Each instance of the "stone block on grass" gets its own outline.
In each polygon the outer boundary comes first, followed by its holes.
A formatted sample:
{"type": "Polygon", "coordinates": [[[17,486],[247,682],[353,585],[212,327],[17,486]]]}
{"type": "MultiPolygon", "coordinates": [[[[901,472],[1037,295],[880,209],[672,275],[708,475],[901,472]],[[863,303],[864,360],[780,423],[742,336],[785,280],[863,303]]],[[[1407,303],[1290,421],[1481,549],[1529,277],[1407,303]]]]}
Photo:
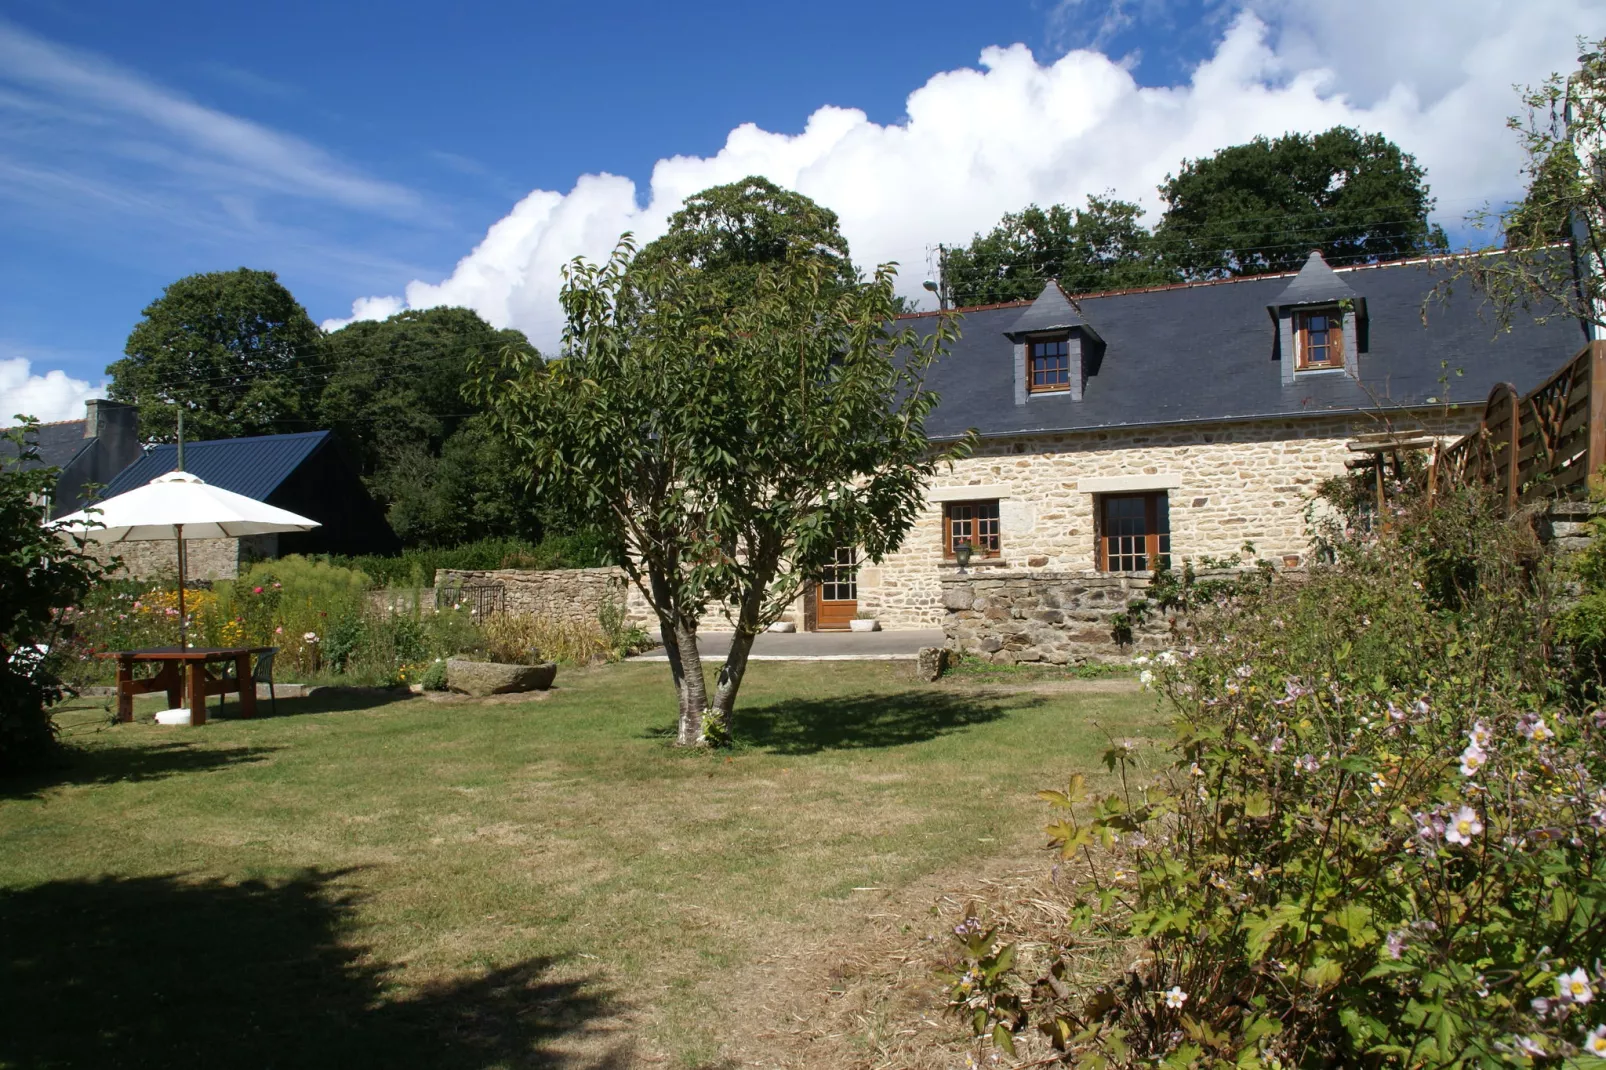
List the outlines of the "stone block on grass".
{"type": "Polygon", "coordinates": [[[556,663],[547,662],[532,666],[450,659],[447,663],[447,681],[449,689],[477,697],[540,690],[547,690],[555,679],[556,663]]]}

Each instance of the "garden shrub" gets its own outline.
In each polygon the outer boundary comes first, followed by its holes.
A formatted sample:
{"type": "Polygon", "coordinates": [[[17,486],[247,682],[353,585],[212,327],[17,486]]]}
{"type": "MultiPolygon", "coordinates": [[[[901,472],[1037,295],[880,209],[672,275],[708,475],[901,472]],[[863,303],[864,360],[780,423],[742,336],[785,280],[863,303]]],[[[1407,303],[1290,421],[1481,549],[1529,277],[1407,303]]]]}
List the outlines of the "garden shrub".
{"type": "Polygon", "coordinates": [[[57,468],[24,469],[23,465],[38,460],[32,441],[37,421],[26,419],[21,427],[5,432],[9,456],[0,457],[0,771],[16,770],[52,759],[56,748],[56,728],[49,708],[63,697],[62,667],[71,659],[62,648],[63,617],[105,575],[106,567],[85,551],[82,541],[62,537],[60,525],[49,520],[39,504],[54,495],[57,468]]]}
{"type": "Polygon", "coordinates": [[[1042,794],[1056,816],[1048,831],[1064,861],[1089,867],[1070,904],[1071,920],[1034,979],[1022,977],[990,928],[974,917],[956,932],[965,966],[950,979],[952,1006],[1008,1051],[1027,1036],[1076,1066],[1257,1067],[1550,1065],[1606,1052],[1606,1014],[1594,996],[1606,980],[1606,869],[1606,713],[1578,704],[1546,647],[1551,585],[1530,535],[1499,520],[1470,494],[1393,518],[1393,534],[1337,540],[1333,565],[1313,569],[1306,581],[1247,585],[1193,610],[1194,645],[1145,664],[1144,677],[1176,711],[1177,738],[1156,774],[1133,743],[1114,742],[1104,758],[1120,788],[1093,800],[1080,782],[1042,794]]]}
{"type": "Polygon", "coordinates": [[[361,570],[381,586],[421,588],[432,586],[437,569],[485,570],[502,568],[549,569],[599,567],[613,563],[610,554],[598,535],[582,531],[565,535],[549,534],[538,543],[507,537],[489,538],[450,548],[412,548],[393,556],[366,555],[353,557],[329,556],[325,558],[330,564],[361,570]]]}

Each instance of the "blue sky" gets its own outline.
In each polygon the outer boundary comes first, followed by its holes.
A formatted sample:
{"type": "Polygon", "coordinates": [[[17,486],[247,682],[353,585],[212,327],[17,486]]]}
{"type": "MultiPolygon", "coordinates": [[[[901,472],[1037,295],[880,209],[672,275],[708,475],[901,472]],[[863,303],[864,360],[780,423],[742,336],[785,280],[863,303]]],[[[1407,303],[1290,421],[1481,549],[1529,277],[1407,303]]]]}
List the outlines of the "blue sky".
{"type": "Polygon", "coordinates": [[[555,264],[578,252],[599,256],[625,226],[649,236],[688,189],[757,169],[838,209],[860,256],[918,262],[926,245],[961,239],[1027,200],[1075,199],[1106,188],[1151,201],[1154,183],[1184,157],[1261,133],[1355,121],[1388,132],[1425,161],[1452,225],[1467,204],[1512,191],[1510,152],[1485,168],[1511,82],[1565,65],[1575,33],[1601,33],[1603,5],[1595,0],[1533,0],[1551,18],[1501,19],[1536,7],[1497,0],[1421,4],[1440,18],[1441,48],[1424,49],[1423,27],[1379,0],[1356,0],[1399,24],[1397,40],[1329,52],[1333,24],[1320,5],[1299,0],[1022,0],[1016,3],[576,4],[163,4],[6,0],[0,14],[0,409],[26,405],[57,418],[99,384],[143,307],[180,275],[244,265],[275,270],[318,320],[348,316],[360,297],[378,311],[450,300],[549,340],[555,264]],[[1455,148],[1436,129],[1461,121],[1473,147],[1455,148]],[[982,60],[984,49],[1020,43],[1027,49],[982,60]],[[580,181],[606,172],[633,185],[580,181]],[[1486,70],[1472,87],[1466,56],[1486,70]],[[500,236],[470,255],[501,219],[500,236]]]}

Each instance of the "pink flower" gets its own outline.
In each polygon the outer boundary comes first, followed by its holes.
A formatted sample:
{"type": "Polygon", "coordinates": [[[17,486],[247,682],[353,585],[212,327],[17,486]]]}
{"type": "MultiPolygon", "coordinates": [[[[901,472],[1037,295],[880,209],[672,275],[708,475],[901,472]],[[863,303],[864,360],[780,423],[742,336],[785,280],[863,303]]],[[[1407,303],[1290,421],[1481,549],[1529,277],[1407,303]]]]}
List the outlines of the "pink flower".
{"type": "Polygon", "coordinates": [[[252,589],[254,594],[260,594],[264,593],[264,588],[261,586],[256,586],[252,589]]]}
{"type": "Polygon", "coordinates": [[[275,635],[283,635],[283,629],[282,625],[275,628],[275,635]]]}

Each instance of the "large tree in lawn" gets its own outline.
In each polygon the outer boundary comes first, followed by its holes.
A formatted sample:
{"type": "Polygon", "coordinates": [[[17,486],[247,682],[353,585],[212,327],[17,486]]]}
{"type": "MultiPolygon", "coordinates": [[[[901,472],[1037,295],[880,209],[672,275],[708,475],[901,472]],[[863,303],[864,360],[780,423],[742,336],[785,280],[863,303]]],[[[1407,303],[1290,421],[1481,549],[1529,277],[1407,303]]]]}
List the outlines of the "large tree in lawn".
{"type": "Polygon", "coordinates": [[[512,438],[544,493],[562,497],[613,540],[618,558],[657,614],[679,703],[678,743],[692,746],[726,739],[753,641],[845,545],[856,545],[873,562],[900,546],[922,506],[925,486],[946,452],[930,447],[923,424],[936,399],[924,386],[924,373],[955,333],[946,317],[922,334],[910,326],[895,332],[893,269],[884,265],[869,282],[845,286],[830,260],[800,246],[739,276],[734,295],[725,276],[670,257],[634,266],[628,239],[605,266],[577,261],[567,269],[562,297],[566,320],[563,355],[551,361],[509,350],[498,383],[486,378],[481,390],[505,436],[512,438]],[[710,695],[698,647],[698,620],[712,607],[726,607],[736,630],[710,695]]]}
{"type": "Polygon", "coordinates": [[[151,439],[172,441],[180,409],[185,413],[187,439],[224,438],[311,430],[322,383],[318,328],[273,272],[245,269],[191,275],[170,284],[129,334],[124,358],[108,366],[110,397],[138,405],[142,435],[151,439]]]}
{"type": "Polygon", "coordinates": [[[1426,218],[1433,205],[1423,170],[1412,157],[1383,136],[1339,126],[1313,136],[1295,133],[1226,148],[1207,158],[1189,161],[1159,189],[1167,207],[1154,236],[1165,261],[1189,280],[1297,270],[1315,248],[1333,265],[1375,262],[1444,250],[1448,246],[1443,231],[1426,218]]]}

